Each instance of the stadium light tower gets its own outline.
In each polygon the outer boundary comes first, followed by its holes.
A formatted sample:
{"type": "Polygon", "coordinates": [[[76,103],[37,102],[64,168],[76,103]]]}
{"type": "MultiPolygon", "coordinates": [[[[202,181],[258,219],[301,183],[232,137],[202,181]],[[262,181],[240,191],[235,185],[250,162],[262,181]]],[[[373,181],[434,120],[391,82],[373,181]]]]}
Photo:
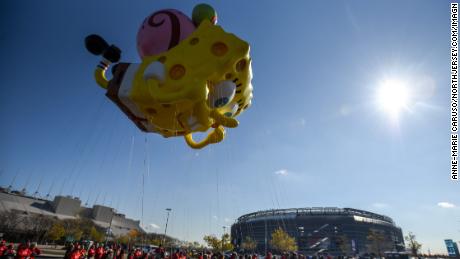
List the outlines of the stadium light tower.
{"type": "Polygon", "coordinates": [[[165,228],[164,235],[162,243],[164,245],[165,240],[167,231],[168,224],[169,218],[170,213],[172,209],[170,208],[166,208],[167,214],[167,218],[165,228]]]}

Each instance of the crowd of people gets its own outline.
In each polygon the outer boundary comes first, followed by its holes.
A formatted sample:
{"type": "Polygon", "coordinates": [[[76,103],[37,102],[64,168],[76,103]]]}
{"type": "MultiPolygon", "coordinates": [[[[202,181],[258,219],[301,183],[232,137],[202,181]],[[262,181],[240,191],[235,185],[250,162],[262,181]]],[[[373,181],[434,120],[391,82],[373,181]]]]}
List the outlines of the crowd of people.
{"type": "MultiPolygon", "coordinates": [[[[167,258],[165,251],[161,246],[153,250],[153,249],[150,250],[139,247],[113,243],[111,244],[96,243],[96,244],[89,243],[89,244],[72,243],[67,245],[65,254],[64,259],[82,259],[86,258],[91,259],[156,259],[167,258]]],[[[183,258],[176,258],[179,259],[186,259],[185,257],[183,258]]]]}
{"type": "MultiPolygon", "coordinates": [[[[153,248],[138,246],[130,246],[122,244],[112,243],[75,242],[66,245],[64,258],[67,259],[185,259],[189,258],[200,259],[330,259],[334,258],[326,254],[322,255],[307,256],[293,252],[289,253],[283,253],[279,255],[274,255],[270,252],[262,256],[255,253],[243,253],[231,252],[225,253],[217,252],[213,252],[209,250],[195,250],[177,249],[169,253],[161,246],[153,248]]],[[[7,244],[5,240],[0,239],[0,259],[33,259],[42,253],[36,243],[26,242],[18,244],[16,248],[13,243],[7,244]]],[[[340,259],[346,258],[344,257],[337,257],[340,259]]]]}
{"type": "Polygon", "coordinates": [[[22,259],[34,259],[35,257],[36,256],[41,254],[41,252],[36,243],[27,242],[19,244],[15,249],[15,245],[11,243],[7,245],[5,240],[1,239],[3,240],[0,240],[0,258],[5,258],[5,259],[9,258],[22,259]]]}
{"type": "MultiPolygon", "coordinates": [[[[176,249],[175,251],[167,252],[165,250],[161,245],[159,247],[152,249],[148,249],[140,247],[130,247],[125,245],[113,244],[94,244],[85,247],[77,243],[68,246],[65,257],[67,259],[81,259],[85,258],[92,259],[185,259],[189,258],[204,259],[285,259],[307,259],[305,255],[294,253],[283,253],[279,255],[273,255],[270,251],[264,256],[253,253],[244,253],[230,252],[228,253],[214,252],[207,250],[200,251],[196,250],[176,249]]],[[[330,256],[325,255],[323,256],[308,257],[308,259],[332,259],[330,256]]]]}

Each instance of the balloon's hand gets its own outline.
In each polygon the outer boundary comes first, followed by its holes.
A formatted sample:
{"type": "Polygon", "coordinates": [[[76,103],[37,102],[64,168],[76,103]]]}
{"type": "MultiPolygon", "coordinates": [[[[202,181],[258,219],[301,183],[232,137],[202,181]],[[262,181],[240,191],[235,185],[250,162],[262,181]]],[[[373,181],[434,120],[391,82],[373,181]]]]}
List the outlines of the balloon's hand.
{"type": "Polygon", "coordinates": [[[218,125],[222,125],[226,127],[233,128],[237,127],[239,123],[236,119],[220,114],[216,109],[212,110],[211,109],[210,116],[218,125]]]}
{"type": "Polygon", "coordinates": [[[224,139],[225,135],[225,130],[223,126],[217,126],[213,131],[208,134],[206,138],[199,142],[196,142],[193,140],[192,133],[189,133],[184,136],[185,139],[187,144],[191,147],[195,149],[199,149],[204,147],[210,144],[212,144],[220,142],[224,139]]]}

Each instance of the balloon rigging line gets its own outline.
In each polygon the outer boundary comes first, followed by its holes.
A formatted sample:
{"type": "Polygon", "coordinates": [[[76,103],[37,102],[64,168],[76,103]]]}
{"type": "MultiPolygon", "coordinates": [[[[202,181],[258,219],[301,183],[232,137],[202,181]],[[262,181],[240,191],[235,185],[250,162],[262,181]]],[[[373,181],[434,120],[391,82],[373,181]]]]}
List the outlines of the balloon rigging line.
{"type": "MultiPolygon", "coordinates": [[[[76,143],[74,148],[73,153],[81,154],[79,156],[75,155],[75,159],[73,161],[73,165],[71,166],[70,175],[67,173],[62,175],[63,179],[61,187],[58,194],[62,195],[65,186],[66,180],[71,180],[72,178],[78,163],[81,160],[90,140],[96,133],[98,131],[93,129],[98,128],[102,125],[102,120],[96,120],[101,113],[103,105],[102,99],[98,107],[97,112],[93,113],[87,125],[95,125],[97,126],[90,129],[92,129],[89,134],[82,134],[80,137],[81,140],[76,143]],[[96,123],[93,123],[94,120],[96,123]]],[[[62,171],[64,171],[66,165],[63,165],[62,171]]]]}
{"type": "MultiPolygon", "coordinates": [[[[87,156],[85,161],[88,161],[90,157],[89,158],[88,152],[89,154],[91,150],[90,146],[89,141],[88,141],[84,148],[79,160],[78,161],[78,169],[76,165],[74,172],[73,170],[72,176],[78,176],[81,171],[84,164],[85,156],[87,156]]],[[[108,150],[110,141],[112,138],[114,134],[115,129],[114,127],[110,127],[110,129],[109,134],[104,134],[105,138],[104,138],[106,141],[106,145],[102,145],[108,150]]],[[[108,155],[109,152],[104,152],[103,158],[98,169],[101,170],[102,167],[106,162],[108,155]]],[[[71,195],[72,195],[78,179],[74,181],[71,189],[71,195]]],[[[93,144],[93,148],[98,145],[95,144],[97,143],[93,144]]],[[[99,134],[103,134],[102,130],[99,134]]],[[[102,138],[98,138],[99,141],[102,138]]],[[[112,116],[115,117],[115,115],[112,116]]]]}
{"type": "Polygon", "coordinates": [[[13,186],[19,173],[20,169],[18,168],[16,171],[16,172],[9,186],[7,187],[9,188],[13,188],[13,186]]]}

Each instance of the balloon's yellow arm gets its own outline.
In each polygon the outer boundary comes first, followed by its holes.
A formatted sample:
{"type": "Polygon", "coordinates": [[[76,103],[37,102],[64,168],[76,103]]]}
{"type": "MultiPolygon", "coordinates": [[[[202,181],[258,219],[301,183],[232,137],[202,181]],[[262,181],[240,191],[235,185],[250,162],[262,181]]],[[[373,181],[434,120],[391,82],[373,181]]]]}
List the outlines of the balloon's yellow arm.
{"type": "Polygon", "coordinates": [[[109,81],[106,77],[106,72],[110,64],[110,62],[106,60],[102,60],[104,61],[100,61],[99,65],[96,68],[94,72],[94,75],[96,83],[100,86],[105,89],[107,89],[109,82],[109,81]]]}
{"type": "Polygon", "coordinates": [[[207,135],[203,140],[199,142],[195,142],[192,135],[194,133],[189,133],[185,135],[185,139],[187,144],[191,147],[197,149],[203,148],[204,147],[210,144],[213,144],[221,142],[224,139],[225,135],[225,130],[223,126],[219,126],[216,128],[207,135]]]}
{"type": "Polygon", "coordinates": [[[193,139],[192,132],[189,133],[184,136],[187,144],[191,147],[197,149],[202,148],[210,144],[220,143],[225,137],[225,127],[234,128],[238,126],[238,121],[233,118],[227,117],[219,113],[215,110],[212,110],[209,115],[213,118],[215,122],[212,126],[214,128],[201,142],[197,142],[193,139]]]}

